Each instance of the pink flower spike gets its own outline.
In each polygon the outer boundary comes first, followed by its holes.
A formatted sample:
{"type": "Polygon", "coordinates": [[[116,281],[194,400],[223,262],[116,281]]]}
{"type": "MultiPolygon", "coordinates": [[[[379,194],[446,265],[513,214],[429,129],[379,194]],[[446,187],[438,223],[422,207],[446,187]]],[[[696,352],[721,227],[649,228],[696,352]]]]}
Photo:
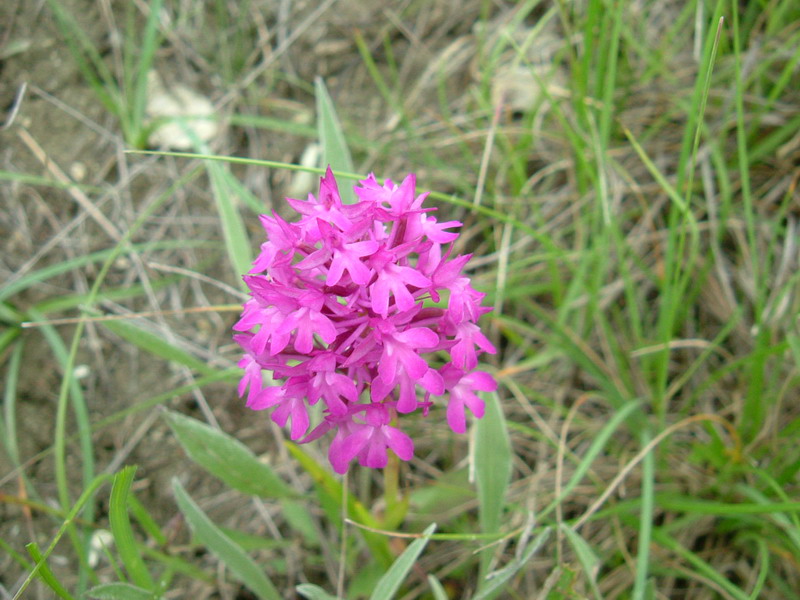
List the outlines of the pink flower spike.
{"type": "Polygon", "coordinates": [[[439,222],[425,202],[427,194],[416,194],[416,177],[410,174],[398,185],[387,179],[382,185],[372,174],[354,188],[359,203],[343,205],[334,175],[329,168],[320,182],[318,195],[309,194],[307,201],[286,200],[298,217],[286,220],[274,213],[260,217],[266,236],[250,273],[242,278],[252,294],[234,327],[233,339],[244,351],[239,366],[244,370],[237,390],[252,410],[268,410],[274,423],[290,429],[290,438],[304,444],[331,435],[328,457],[335,472],[345,474],[353,460],[368,468],[384,468],[391,450],[403,461],[413,458],[414,442],[398,425],[411,414],[435,415],[433,398],[445,399],[447,422],[456,433],[466,431],[467,411],[479,419],[485,410],[477,392],[497,389],[492,376],[476,369],[481,354],[496,352],[477,324],[479,317],[491,309],[481,306],[484,295],[474,289],[463,272],[470,255],[451,257],[461,222],[439,222]],[[323,411],[308,411],[321,401],[323,411]],[[442,297],[448,298],[446,308],[438,303],[442,297]],[[264,386],[265,372],[273,383],[264,386]]]}

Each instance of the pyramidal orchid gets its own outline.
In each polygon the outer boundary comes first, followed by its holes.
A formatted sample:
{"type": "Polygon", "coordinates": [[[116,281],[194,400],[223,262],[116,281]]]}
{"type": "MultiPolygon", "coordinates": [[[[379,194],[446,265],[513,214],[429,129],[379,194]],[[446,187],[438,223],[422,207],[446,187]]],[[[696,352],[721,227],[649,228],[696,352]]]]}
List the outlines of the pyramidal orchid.
{"type": "Polygon", "coordinates": [[[426,416],[432,404],[443,403],[450,428],[459,434],[466,431],[467,408],[476,419],[483,416],[484,406],[476,391],[494,391],[498,385],[490,374],[476,369],[481,352],[495,353],[495,349],[477,325],[479,317],[492,309],[480,305],[485,295],[473,289],[462,271],[471,255],[450,256],[459,221],[438,222],[423,205],[427,194],[416,195],[414,174],[398,185],[388,179],[382,186],[372,174],[355,187],[356,204],[343,204],[331,168],[320,181],[319,193],[305,201],[286,199],[300,219],[289,223],[276,214],[260,216],[267,238],[244,281],[252,293],[235,328],[234,340],[245,350],[239,365],[244,371],[238,390],[252,410],[271,409],[271,419],[282,427],[290,423],[290,438],[303,444],[333,432],[328,455],[335,472],[344,473],[355,458],[363,467],[386,467],[389,448],[402,460],[410,460],[414,452],[413,440],[398,426],[402,416],[419,411],[426,416]],[[322,421],[311,427],[309,407],[322,402],[322,421]],[[265,386],[262,372],[271,374],[272,383],[265,386]]]}

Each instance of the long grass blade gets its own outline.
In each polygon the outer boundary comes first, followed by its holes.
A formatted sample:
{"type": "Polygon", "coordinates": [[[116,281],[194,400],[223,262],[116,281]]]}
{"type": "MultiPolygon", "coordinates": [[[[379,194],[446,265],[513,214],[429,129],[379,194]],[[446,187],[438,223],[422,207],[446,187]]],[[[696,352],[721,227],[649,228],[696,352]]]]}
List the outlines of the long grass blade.
{"type": "Polygon", "coordinates": [[[497,394],[484,394],[485,402],[485,413],[483,418],[476,423],[474,454],[475,479],[478,491],[479,505],[479,516],[483,533],[493,533],[499,530],[502,512],[505,505],[505,496],[510,480],[512,468],[511,461],[511,446],[504,417],[497,394]]]}
{"type": "Polygon", "coordinates": [[[653,538],[656,543],[667,549],[672,551],[692,566],[696,572],[711,581],[718,588],[725,591],[725,593],[735,600],[748,600],[748,595],[740,588],[733,583],[723,574],[695,553],[687,549],[665,531],[664,528],[654,528],[653,533],[653,538]]]}
{"type": "Polygon", "coordinates": [[[577,556],[579,561],[588,580],[594,596],[596,600],[602,600],[603,597],[597,585],[597,576],[602,562],[589,543],[568,525],[562,524],[561,528],[577,556]]]}
{"type": "Polygon", "coordinates": [[[62,523],[53,539],[45,551],[35,562],[34,567],[20,586],[12,600],[19,600],[32,581],[38,574],[45,562],[52,553],[58,543],[64,535],[72,526],[78,514],[101,486],[109,480],[110,476],[102,474],[96,477],[83,491],[81,495],[71,509],[62,523]]]}
{"type": "Polygon", "coordinates": [[[523,545],[513,560],[501,570],[491,573],[489,577],[485,578],[480,585],[478,591],[472,600],[486,600],[490,598],[494,598],[503,589],[507,582],[518,574],[523,569],[530,566],[530,562],[536,552],[541,549],[551,535],[552,528],[545,528],[536,538],[528,543],[523,545]]]}
{"type": "Polygon", "coordinates": [[[436,524],[431,524],[425,530],[420,538],[411,543],[395,561],[383,577],[378,582],[369,600],[391,600],[397,592],[417,559],[424,549],[436,528],[436,524]]]}
{"type": "Polygon", "coordinates": [[[217,163],[206,161],[206,165],[222,227],[226,247],[231,264],[243,289],[247,288],[239,276],[248,273],[251,267],[252,259],[252,252],[244,223],[235,202],[236,197],[237,184],[232,183],[234,177],[225,167],[217,163]]]}
{"type": "Polygon", "coordinates": [[[34,541],[26,545],[26,547],[32,559],[36,561],[39,568],[39,576],[51,589],[57,596],[63,600],[73,600],[73,597],[55,576],[50,569],[45,560],[38,546],[34,541]]]}
{"type": "MultiPolygon", "coordinates": [[[[633,600],[648,600],[650,556],[652,528],[654,516],[654,494],[656,473],[654,452],[646,455],[642,463],[642,480],[641,507],[639,523],[638,551],[636,562],[636,571],[633,592],[633,600]]],[[[649,433],[645,430],[641,437],[643,447],[647,445],[651,440],[649,433]]]]}
{"type": "Polygon", "coordinates": [[[130,76],[133,81],[132,102],[129,111],[128,119],[131,124],[131,135],[135,138],[128,141],[138,147],[144,147],[147,143],[145,121],[145,115],[148,87],[148,79],[159,44],[159,29],[163,0],[153,0],[149,2],[147,19],[143,31],[138,32],[141,40],[140,51],[134,71],[130,76]]]}
{"type": "Polygon", "coordinates": [[[185,350],[166,340],[162,337],[138,327],[136,324],[123,321],[110,320],[102,321],[102,325],[117,335],[148,353],[168,361],[183,365],[203,375],[212,375],[218,370],[204,362],[185,350]]]}
{"type": "Polygon", "coordinates": [[[16,413],[17,403],[17,388],[24,345],[21,340],[13,349],[10,356],[3,395],[3,411],[0,423],[2,427],[4,447],[14,466],[19,466],[19,450],[17,434],[17,417],[16,413]]]}
{"type": "Polygon", "coordinates": [[[612,417],[597,434],[576,468],[574,473],[560,495],[541,511],[540,518],[548,515],[560,503],[566,498],[584,477],[593,463],[597,460],[606,444],[614,433],[642,404],[638,401],[632,401],[616,411],[612,417]]]}

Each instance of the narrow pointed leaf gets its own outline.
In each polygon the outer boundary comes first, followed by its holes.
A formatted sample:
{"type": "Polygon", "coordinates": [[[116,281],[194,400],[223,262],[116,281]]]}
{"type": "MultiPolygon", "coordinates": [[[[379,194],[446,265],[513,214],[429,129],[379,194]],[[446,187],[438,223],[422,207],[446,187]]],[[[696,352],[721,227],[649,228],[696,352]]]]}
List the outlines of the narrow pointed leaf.
{"type": "Polygon", "coordinates": [[[446,591],[440,581],[433,575],[428,575],[427,579],[433,595],[435,600],[448,600],[448,596],[446,591]]]}
{"type": "Polygon", "coordinates": [[[602,596],[598,588],[596,579],[601,563],[600,559],[588,543],[576,532],[569,526],[565,524],[560,527],[565,534],[580,562],[592,588],[595,598],[601,600],[602,596]]]}
{"type": "MultiPolygon", "coordinates": [[[[318,77],[315,82],[315,86],[319,140],[323,150],[323,167],[330,165],[335,172],[353,173],[353,167],[352,160],[343,131],[331,98],[322,79],[318,77]]],[[[356,202],[356,197],[350,185],[342,185],[339,190],[343,204],[352,204],[356,202]]]]}
{"type": "Polygon", "coordinates": [[[389,600],[393,598],[407,576],[417,559],[424,549],[436,528],[436,524],[431,524],[423,533],[423,537],[417,539],[409,545],[403,553],[396,559],[387,572],[378,582],[371,596],[371,600],[389,600]]]}
{"type": "Polygon", "coordinates": [[[511,447],[506,425],[497,394],[484,394],[486,406],[484,417],[476,425],[477,429],[474,448],[475,472],[479,503],[479,515],[482,532],[491,533],[499,530],[501,514],[505,504],[505,497],[511,475],[511,447]]]}
{"type": "Polygon", "coordinates": [[[176,500],[195,537],[223,562],[237,580],[241,582],[253,592],[262,600],[280,600],[280,596],[277,590],[258,565],[237,545],[219,529],[190,497],[176,478],[173,478],[172,485],[176,500]]]}
{"type": "Polygon", "coordinates": [[[137,468],[130,466],[124,468],[114,476],[109,505],[109,519],[115,545],[130,578],[138,586],[152,590],[155,586],[153,581],[142,559],[140,550],[134,538],[128,512],[128,496],[134,477],[137,468]]]}
{"type": "Polygon", "coordinates": [[[31,557],[36,561],[39,566],[38,575],[51,589],[58,597],[64,600],[73,600],[73,598],[66,589],[58,580],[51,571],[38,546],[34,541],[25,546],[31,557]]]}
{"type": "Polygon", "coordinates": [[[262,462],[243,444],[234,438],[199,421],[174,412],[166,411],[164,415],[171,429],[189,457],[210,473],[224,482],[230,487],[243,493],[266,498],[286,498],[294,495],[291,490],[274,472],[270,467],[262,462]]]}
{"type": "MultiPolygon", "coordinates": [[[[240,275],[248,272],[252,263],[252,254],[249,241],[244,223],[235,203],[237,184],[233,183],[235,179],[226,166],[213,162],[205,162],[217,208],[221,221],[225,243],[231,264],[236,273],[240,275]]],[[[240,283],[244,289],[244,282],[240,283]]]]}
{"type": "Polygon", "coordinates": [[[96,586],[89,590],[86,595],[90,600],[153,600],[160,597],[149,591],[127,583],[115,582],[96,586]]]}
{"type": "Polygon", "coordinates": [[[542,531],[538,536],[520,551],[515,559],[501,570],[491,573],[491,578],[487,578],[483,579],[477,593],[472,600],[484,600],[495,597],[504,587],[509,580],[516,576],[519,571],[526,567],[529,563],[536,551],[546,542],[550,535],[552,529],[548,528],[542,531]]]}
{"type": "Polygon", "coordinates": [[[309,600],[337,600],[336,596],[330,594],[318,586],[313,584],[301,584],[296,587],[297,593],[309,600]]]}

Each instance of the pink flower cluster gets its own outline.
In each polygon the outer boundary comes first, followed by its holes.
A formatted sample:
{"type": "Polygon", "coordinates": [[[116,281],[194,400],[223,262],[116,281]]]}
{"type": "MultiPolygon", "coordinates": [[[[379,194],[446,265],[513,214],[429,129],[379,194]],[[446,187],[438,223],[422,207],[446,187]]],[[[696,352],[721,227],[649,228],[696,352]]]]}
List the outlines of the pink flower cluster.
{"type": "Polygon", "coordinates": [[[475,391],[495,391],[497,383],[490,374],[476,369],[480,352],[496,352],[476,323],[481,315],[492,309],[480,306],[484,295],[473,289],[461,271],[472,255],[451,256],[451,244],[459,235],[448,230],[461,226],[457,220],[440,223],[422,206],[427,194],[416,196],[414,175],[409,175],[399,186],[388,180],[383,186],[371,175],[354,188],[359,202],[344,205],[330,168],[320,182],[319,194],[305,201],[286,199],[301,216],[297,223],[289,223],[276,214],[260,216],[267,237],[249,275],[243,277],[252,294],[235,326],[234,338],[246,352],[239,364],[245,371],[238,390],[242,397],[247,389],[247,406],[255,410],[272,408],[272,420],[283,427],[291,420],[291,439],[306,443],[334,430],[328,458],[336,472],[345,473],[354,457],[366,467],[381,468],[387,464],[387,447],[405,461],[413,458],[413,440],[396,426],[398,417],[420,410],[426,416],[435,398],[447,399],[447,421],[454,432],[465,433],[467,408],[479,419],[485,406],[475,391]],[[310,431],[309,407],[323,402],[323,421],[310,431]],[[274,385],[264,385],[262,375],[270,372],[274,385]]]}

